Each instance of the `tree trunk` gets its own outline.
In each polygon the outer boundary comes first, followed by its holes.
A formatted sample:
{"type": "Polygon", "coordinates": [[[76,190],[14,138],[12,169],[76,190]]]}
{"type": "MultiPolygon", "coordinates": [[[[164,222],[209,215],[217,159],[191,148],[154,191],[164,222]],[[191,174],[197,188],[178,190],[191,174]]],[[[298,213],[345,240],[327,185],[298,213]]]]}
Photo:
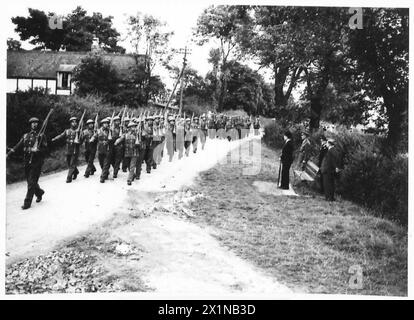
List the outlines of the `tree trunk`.
{"type": "Polygon", "coordinates": [[[386,111],[388,119],[388,129],[387,140],[389,145],[393,151],[397,151],[400,146],[402,135],[402,124],[404,117],[404,113],[407,109],[408,103],[407,105],[408,100],[404,97],[396,97],[398,98],[390,97],[384,97],[384,103],[386,107],[386,111]]]}
{"type": "Polygon", "coordinates": [[[310,131],[315,131],[319,129],[320,124],[320,120],[322,108],[321,101],[321,97],[312,97],[310,100],[311,105],[310,106],[311,110],[309,126],[310,131]]]}
{"type": "Polygon", "coordinates": [[[275,93],[274,99],[276,108],[279,109],[282,107],[286,106],[287,100],[283,92],[283,88],[288,74],[288,68],[278,68],[275,64],[274,69],[275,82],[274,89],[274,95],[275,93]]]}

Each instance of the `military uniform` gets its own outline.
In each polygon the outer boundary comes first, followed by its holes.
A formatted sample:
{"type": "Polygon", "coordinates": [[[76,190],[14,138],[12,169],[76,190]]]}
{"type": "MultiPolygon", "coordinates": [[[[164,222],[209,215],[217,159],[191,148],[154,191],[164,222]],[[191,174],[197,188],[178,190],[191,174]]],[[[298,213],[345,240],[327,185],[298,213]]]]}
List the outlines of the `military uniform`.
{"type": "Polygon", "coordinates": [[[181,159],[183,156],[185,145],[185,135],[184,122],[185,120],[181,118],[179,118],[179,119],[176,123],[176,128],[175,126],[176,134],[176,149],[178,152],[178,159],[181,159]]]}
{"type": "MultiPolygon", "coordinates": [[[[141,173],[141,166],[143,161],[145,161],[146,165],[146,171],[147,173],[151,173],[152,162],[153,158],[153,126],[148,123],[145,123],[141,134],[142,139],[141,146],[141,151],[142,156],[138,167],[137,168],[137,172],[141,173]]],[[[147,121],[152,119],[152,117],[146,119],[147,121]]]]}
{"type": "Polygon", "coordinates": [[[138,139],[138,134],[130,129],[136,127],[136,123],[130,123],[128,129],[129,129],[126,133],[119,137],[119,139],[115,142],[115,146],[119,145],[119,144],[123,143],[125,149],[124,155],[124,159],[128,159],[129,167],[129,171],[127,179],[127,184],[130,185],[134,180],[137,176],[139,179],[139,174],[137,174],[137,170],[139,158],[139,145],[140,143],[138,139]]]}
{"type": "MultiPolygon", "coordinates": [[[[129,163],[130,159],[129,157],[125,157],[125,152],[122,161],[121,167],[123,172],[127,172],[127,171],[129,167],[129,163]]],[[[129,119],[127,116],[124,120],[124,123],[123,132],[127,132],[128,130],[128,126],[130,122],[132,123],[131,119],[129,119]]],[[[124,145],[124,149],[125,151],[125,147],[124,145]]]]}
{"type": "Polygon", "coordinates": [[[203,115],[200,120],[200,128],[199,135],[202,148],[203,151],[206,142],[206,138],[208,134],[208,125],[204,115],[203,115]]]}
{"type": "MultiPolygon", "coordinates": [[[[52,139],[52,142],[56,141],[62,138],[66,138],[66,159],[68,168],[68,172],[66,182],[69,183],[76,179],[79,172],[78,168],[77,168],[80,149],[80,141],[82,137],[77,137],[78,131],[72,127],[65,130],[59,135],[52,139]]],[[[73,116],[70,120],[71,122],[77,120],[73,116]]]]}
{"type": "MultiPolygon", "coordinates": [[[[94,135],[94,131],[93,129],[85,128],[87,129],[83,130],[82,137],[82,142],[84,142],[84,146],[85,150],[84,154],[87,165],[84,176],[89,178],[89,175],[93,175],[96,170],[95,166],[94,165],[94,161],[97,149],[97,142],[93,140],[92,139],[94,135]]],[[[86,124],[93,123],[93,121],[92,120],[88,120],[86,124]]]]}
{"type": "MultiPolygon", "coordinates": [[[[113,168],[113,177],[116,178],[123,158],[124,148],[123,144],[122,143],[118,145],[112,145],[111,152],[111,164],[113,168]]],[[[112,143],[113,143],[120,137],[121,131],[121,127],[117,125],[115,125],[112,131],[112,143]]],[[[114,116],[114,121],[120,120],[120,119],[117,115],[115,118],[114,116]]]]}
{"type": "MultiPolygon", "coordinates": [[[[27,191],[22,209],[26,209],[30,208],[34,194],[37,197],[36,202],[40,202],[45,191],[41,189],[38,183],[47,147],[47,141],[45,135],[38,136],[38,130],[32,130],[24,135],[15,146],[9,151],[8,155],[23,147],[25,171],[25,176],[27,183],[27,191]],[[41,143],[37,146],[37,150],[33,148],[37,144],[36,140],[41,138],[41,143]]],[[[31,118],[29,121],[30,125],[33,122],[39,122],[38,118],[31,118]]]]}
{"type": "MultiPolygon", "coordinates": [[[[97,140],[97,146],[98,160],[102,171],[100,179],[100,182],[103,183],[107,180],[109,175],[109,171],[112,159],[111,157],[112,153],[112,140],[109,139],[110,128],[105,128],[101,127],[94,136],[94,140],[97,140]]],[[[109,123],[109,119],[102,119],[101,124],[105,122],[109,123]]]]}
{"type": "Polygon", "coordinates": [[[169,162],[171,162],[176,151],[176,141],[175,122],[175,118],[173,117],[169,117],[169,121],[167,129],[165,133],[165,141],[168,157],[169,155],[169,162]]]}
{"type": "Polygon", "coordinates": [[[162,145],[163,139],[162,129],[161,122],[160,124],[158,118],[157,118],[153,126],[153,136],[152,147],[153,151],[152,168],[156,169],[158,164],[160,164],[161,160],[162,145]]]}
{"type": "Polygon", "coordinates": [[[191,125],[192,139],[193,153],[196,153],[197,151],[199,135],[200,130],[200,126],[198,122],[198,118],[196,117],[193,119],[194,121],[191,125]]]}
{"type": "Polygon", "coordinates": [[[184,147],[186,156],[189,156],[189,152],[191,144],[193,139],[192,133],[191,123],[189,118],[187,118],[184,127],[184,147]]]}
{"type": "Polygon", "coordinates": [[[256,118],[256,119],[253,125],[254,130],[254,134],[257,135],[259,134],[259,130],[261,126],[260,123],[259,118],[256,118]]]}

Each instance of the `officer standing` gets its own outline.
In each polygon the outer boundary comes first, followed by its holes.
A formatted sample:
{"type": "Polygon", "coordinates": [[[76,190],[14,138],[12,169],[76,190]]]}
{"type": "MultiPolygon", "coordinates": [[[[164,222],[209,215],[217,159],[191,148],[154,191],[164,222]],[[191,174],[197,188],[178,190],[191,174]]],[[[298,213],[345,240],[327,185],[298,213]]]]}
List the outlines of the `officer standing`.
{"type": "Polygon", "coordinates": [[[284,145],[282,149],[282,154],[280,159],[282,167],[281,172],[281,183],[280,188],[283,189],[288,190],[289,188],[289,174],[291,165],[293,161],[293,150],[294,152],[293,144],[291,140],[292,139],[292,135],[290,131],[286,131],[284,135],[284,141],[285,141],[284,145]]]}
{"type": "Polygon", "coordinates": [[[23,146],[25,170],[25,176],[27,183],[27,191],[23,206],[21,208],[24,210],[30,208],[34,195],[36,195],[36,202],[40,202],[45,192],[40,187],[38,183],[47,147],[47,142],[46,137],[42,134],[39,135],[39,118],[33,117],[28,120],[31,128],[30,132],[26,133],[12,149],[7,154],[7,158],[11,154],[15,152],[23,146]]]}
{"type": "Polygon", "coordinates": [[[82,135],[82,142],[84,142],[85,153],[84,153],[87,166],[84,176],[87,178],[91,175],[93,175],[96,170],[96,169],[94,165],[95,154],[96,156],[97,145],[96,141],[91,141],[92,138],[94,134],[94,122],[92,119],[88,119],[86,123],[87,127],[83,132],[82,135]]]}
{"type": "Polygon", "coordinates": [[[68,173],[66,183],[70,183],[77,178],[79,171],[77,167],[80,148],[80,142],[82,138],[80,135],[81,134],[77,129],[78,122],[76,117],[72,117],[69,119],[70,123],[70,128],[66,129],[62,133],[51,140],[53,142],[54,142],[62,138],[66,138],[66,157],[68,168],[68,173]]]}

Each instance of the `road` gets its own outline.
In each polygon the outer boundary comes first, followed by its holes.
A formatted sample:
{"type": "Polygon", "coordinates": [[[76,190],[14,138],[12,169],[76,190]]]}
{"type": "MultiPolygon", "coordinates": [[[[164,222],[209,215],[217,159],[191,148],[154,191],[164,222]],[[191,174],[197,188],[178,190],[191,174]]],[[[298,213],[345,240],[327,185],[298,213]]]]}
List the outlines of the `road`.
{"type": "MultiPolygon", "coordinates": [[[[70,184],[65,183],[66,171],[41,177],[40,185],[46,192],[41,203],[33,203],[32,208],[24,211],[20,208],[27,188],[24,182],[7,185],[6,263],[10,264],[24,258],[46,253],[62,242],[105,222],[116,214],[126,212],[130,197],[138,192],[177,191],[183,187],[191,185],[199,172],[205,171],[224,159],[229,151],[240,146],[243,141],[207,140],[205,149],[186,157],[168,162],[165,157],[160,166],[150,174],[143,172],[140,180],[134,182],[132,186],[126,185],[126,173],[121,173],[117,179],[106,181],[103,185],[99,181],[99,174],[86,179],[82,174],[85,168],[81,166],[79,178],[70,184]]],[[[146,249],[147,255],[140,263],[140,269],[148,271],[143,276],[150,287],[161,293],[183,293],[203,287],[206,292],[213,292],[229,293],[247,288],[249,293],[289,292],[289,290],[263,274],[254,267],[219,245],[209,232],[189,222],[173,217],[164,216],[144,218],[139,221],[138,228],[124,233],[134,237],[133,242],[139,243],[146,249]]],[[[249,137],[248,139],[256,139],[259,137],[249,137]]],[[[125,226],[126,230],[132,226],[125,226]]]]}

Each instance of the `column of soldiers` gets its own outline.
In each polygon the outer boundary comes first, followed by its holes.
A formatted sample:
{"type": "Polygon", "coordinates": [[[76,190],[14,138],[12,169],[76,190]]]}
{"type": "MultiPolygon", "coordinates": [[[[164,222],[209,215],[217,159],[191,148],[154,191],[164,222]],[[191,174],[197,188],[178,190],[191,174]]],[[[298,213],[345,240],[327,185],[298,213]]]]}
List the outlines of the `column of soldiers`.
{"type": "MultiPolygon", "coordinates": [[[[163,114],[148,115],[142,114],[138,117],[118,116],[107,117],[98,121],[98,114],[94,120],[88,119],[85,123],[87,128],[83,129],[83,117],[79,120],[75,117],[69,118],[69,127],[60,134],[52,139],[52,143],[64,138],[66,143],[66,158],[68,169],[66,182],[71,183],[79,175],[78,164],[81,147],[83,145],[86,168],[83,176],[87,178],[97,172],[94,163],[96,154],[101,171],[100,182],[103,183],[109,179],[111,166],[113,178],[116,179],[120,170],[127,173],[127,184],[131,185],[133,181],[140,179],[142,166],[144,161],[148,175],[160,165],[165,149],[170,162],[177,152],[179,160],[185,154],[188,158],[191,146],[193,153],[197,153],[199,142],[203,151],[206,141],[206,137],[224,139],[230,136],[229,140],[247,137],[251,128],[255,129],[261,127],[258,118],[253,121],[251,117],[231,117],[221,114],[214,114],[210,112],[199,117],[182,117],[178,114],[163,114]]],[[[22,209],[27,209],[31,206],[33,197],[36,196],[36,202],[40,202],[45,192],[40,187],[38,183],[48,144],[44,133],[49,115],[39,131],[39,118],[31,118],[29,122],[31,130],[23,136],[16,146],[8,152],[7,156],[24,146],[25,171],[28,188],[22,209]]]]}

